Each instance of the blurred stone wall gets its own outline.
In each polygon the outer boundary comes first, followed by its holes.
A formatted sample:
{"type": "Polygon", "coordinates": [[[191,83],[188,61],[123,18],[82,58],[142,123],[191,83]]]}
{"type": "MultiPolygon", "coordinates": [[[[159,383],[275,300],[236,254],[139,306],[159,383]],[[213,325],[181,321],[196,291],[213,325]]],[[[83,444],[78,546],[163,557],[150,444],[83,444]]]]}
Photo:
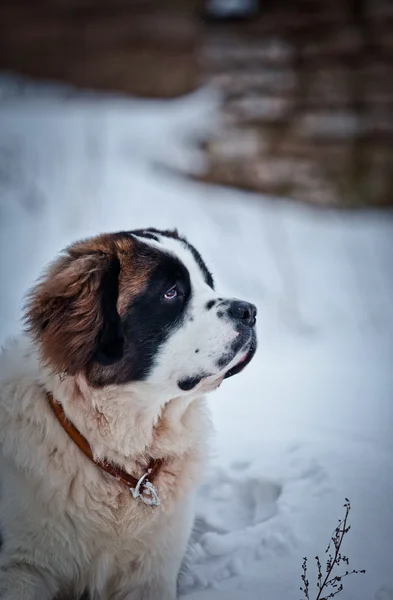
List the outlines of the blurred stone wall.
{"type": "Polygon", "coordinates": [[[85,88],[116,91],[150,97],[172,97],[192,91],[198,84],[198,20],[196,16],[200,4],[199,0],[2,0],[0,4],[0,68],[34,77],[64,82],[85,88]]]}
{"type": "Polygon", "coordinates": [[[337,206],[389,205],[393,202],[393,0],[259,0],[260,9],[249,19],[210,19],[206,11],[208,0],[3,0],[0,4],[0,69],[22,73],[34,77],[63,81],[80,87],[123,92],[146,97],[173,97],[192,91],[202,82],[213,82],[224,91],[223,127],[203,142],[209,166],[201,177],[205,181],[231,185],[279,196],[287,196],[319,205],[337,206]]]}
{"type": "Polygon", "coordinates": [[[207,80],[215,82],[225,92],[224,125],[219,133],[206,140],[205,147],[209,161],[209,167],[202,179],[323,205],[338,206],[387,205],[393,202],[393,2],[388,0],[341,0],[282,2],[278,0],[264,4],[257,19],[246,22],[222,22],[209,25],[206,30],[202,52],[203,71],[207,80]]]}

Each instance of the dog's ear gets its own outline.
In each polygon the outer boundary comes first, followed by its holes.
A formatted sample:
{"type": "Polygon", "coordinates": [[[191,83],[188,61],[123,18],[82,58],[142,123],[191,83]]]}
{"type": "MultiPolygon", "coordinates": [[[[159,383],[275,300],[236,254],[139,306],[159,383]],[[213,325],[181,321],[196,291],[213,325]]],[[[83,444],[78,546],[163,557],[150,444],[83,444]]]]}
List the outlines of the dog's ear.
{"type": "Polygon", "coordinates": [[[58,371],[73,374],[83,371],[90,362],[94,361],[109,365],[122,357],[123,351],[123,339],[120,319],[117,309],[120,263],[116,256],[98,252],[88,254],[76,252],[75,247],[70,249],[52,265],[41,281],[29,294],[26,309],[26,321],[28,329],[39,343],[44,359],[58,371]]]}

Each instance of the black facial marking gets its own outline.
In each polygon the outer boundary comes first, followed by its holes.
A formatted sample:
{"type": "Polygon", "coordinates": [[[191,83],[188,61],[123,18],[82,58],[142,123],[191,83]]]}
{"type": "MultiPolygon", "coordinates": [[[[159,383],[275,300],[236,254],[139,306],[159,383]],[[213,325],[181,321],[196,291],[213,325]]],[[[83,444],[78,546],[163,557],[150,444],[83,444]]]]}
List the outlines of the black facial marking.
{"type": "Polygon", "coordinates": [[[159,238],[150,231],[152,230],[148,230],[141,229],[137,230],[134,230],[131,232],[130,233],[143,238],[151,239],[155,241],[159,242],[159,238]]]}
{"type": "MultiPolygon", "coordinates": [[[[256,337],[255,330],[251,330],[251,334],[243,332],[239,334],[237,338],[233,341],[230,347],[230,350],[220,357],[216,362],[217,368],[221,370],[227,366],[243,348],[246,349],[249,347],[249,352],[252,354],[250,358],[247,362],[247,364],[254,354],[256,349],[257,343],[256,337]]],[[[231,374],[235,368],[235,367],[231,370],[231,374]]]]}
{"type": "MultiPolygon", "coordinates": [[[[111,384],[118,384],[144,380],[149,376],[162,346],[171,335],[183,324],[185,319],[195,320],[187,311],[192,292],[189,272],[183,263],[175,256],[158,247],[145,243],[142,238],[159,242],[164,237],[179,240],[192,254],[200,269],[206,283],[214,290],[213,278],[197,250],[175,230],[161,230],[148,228],[121,232],[113,235],[117,242],[132,238],[130,261],[124,259],[124,249],[127,245],[119,245],[123,253],[121,257],[115,256],[102,283],[100,294],[100,306],[102,307],[103,327],[97,339],[97,348],[87,368],[87,374],[92,385],[99,387],[111,384]],[[136,291],[132,290],[128,297],[125,289],[128,279],[133,284],[133,273],[136,273],[136,291]],[[171,298],[166,293],[176,285],[177,294],[171,298]],[[121,305],[121,316],[116,312],[120,294],[121,305]],[[123,301],[128,298],[128,307],[123,301]],[[138,273],[142,276],[138,284],[138,273]],[[123,268],[125,276],[122,280],[123,268]]],[[[178,382],[179,388],[185,391],[191,390],[207,375],[203,373],[197,376],[186,378],[178,382]]],[[[214,300],[207,303],[207,310],[218,304],[214,300]]],[[[200,352],[198,347],[194,353],[200,352]]]]}
{"type": "Polygon", "coordinates": [[[238,354],[245,345],[251,338],[248,333],[247,336],[241,334],[231,343],[230,350],[217,361],[216,364],[219,369],[223,368],[232,361],[234,357],[238,354]]]}
{"type": "Polygon", "coordinates": [[[218,318],[222,318],[224,315],[223,311],[217,311],[217,313],[216,313],[218,318]]]}
{"type": "Polygon", "coordinates": [[[240,334],[232,341],[231,346],[231,351],[234,355],[240,351],[251,338],[253,334],[249,332],[251,331],[243,331],[238,333],[240,334]]]}
{"type": "Polygon", "coordinates": [[[189,377],[178,381],[178,385],[181,390],[185,391],[189,391],[196,387],[200,382],[204,376],[205,375],[201,375],[199,376],[189,377]]]}
{"type": "Polygon", "coordinates": [[[214,306],[216,301],[214,300],[209,300],[205,305],[206,310],[209,310],[214,306]]]}
{"type": "MultiPolygon", "coordinates": [[[[177,229],[174,229],[160,230],[156,228],[148,228],[141,230],[141,231],[150,233],[174,239],[180,239],[177,229]]],[[[137,233],[134,231],[130,232],[133,233],[137,233]]]]}
{"type": "MultiPolygon", "coordinates": [[[[211,273],[208,269],[200,254],[193,245],[188,242],[185,238],[179,235],[177,229],[171,230],[160,230],[153,228],[149,228],[141,231],[145,234],[153,234],[178,240],[182,242],[191,252],[194,258],[202,272],[206,283],[214,290],[214,282],[213,277],[211,273]]],[[[130,233],[136,233],[135,231],[130,233]]]]}
{"type": "MultiPolygon", "coordinates": [[[[104,344],[99,349],[90,366],[91,381],[98,386],[113,383],[117,384],[147,379],[161,346],[175,330],[181,326],[191,294],[190,278],[188,271],[181,261],[175,257],[135,239],[133,259],[133,269],[144,271],[149,265],[149,275],[145,286],[139,295],[135,295],[118,324],[115,319],[108,319],[108,326],[103,339],[104,344]],[[176,284],[179,293],[174,299],[168,300],[164,298],[165,293],[176,284]],[[119,325],[123,341],[123,347],[119,341],[116,325],[119,325]],[[113,340],[111,336],[111,322],[114,328],[113,340]],[[115,363],[116,349],[119,357],[115,363]],[[94,368],[97,364],[101,366],[100,370],[94,368]]],[[[102,297],[111,304],[117,292],[117,284],[109,277],[102,297]]]]}
{"type": "Polygon", "coordinates": [[[208,286],[214,289],[214,282],[212,274],[211,274],[201,256],[194,246],[189,243],[188,241],[183,238],[179,238],[190,250],[194,258],[202,272],[203,273],[204,279],[208,286]]]}
{"type": "Polygon", "coordinates": [[[224,367],[230,363],[233,357],[233,354],[231,353],[227,353],[223,355],[216,361],[216,365],[219,370],[223,369],[224,367]]]}
{"type": "Polygon", "coordinates": [[[226,373],[224,377],[225,379],[233,376],[241,372],[250,362],[254,356],[257,348],[257,341],[255,331],[253,331],[252,336],[247,354],[244,360],[233,367],[226,373]]]}
{"type": "Polygon", "coordinates": [[[135,380],[146,378],[152,366],[159,347],[163,344],[172,332],[180,326],[183,320],[185,308],[188,302],[190,294],[190,283],[188,271],[177,258],[158,252],[157,265],[149,277],[147,288],[135,299],[127,312],[123,324],[127,346],[125,352],[129,357],[130,368],[133,372],[131,378],[135,380]],[[173,283],[177,283],[179,296],[169,302],[162,299],[162,295],[173,283]]]}

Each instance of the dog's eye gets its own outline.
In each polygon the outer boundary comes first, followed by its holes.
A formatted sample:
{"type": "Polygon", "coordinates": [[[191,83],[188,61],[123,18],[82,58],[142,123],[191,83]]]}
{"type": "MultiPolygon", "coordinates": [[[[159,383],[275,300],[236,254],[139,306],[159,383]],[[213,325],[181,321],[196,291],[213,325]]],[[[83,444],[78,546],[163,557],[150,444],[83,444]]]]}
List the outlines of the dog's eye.
{"type": "Polygon", "coordinates": [[[164,295],[164,298],[167,300],[171,300],[177,297],[178,296],[178,292],[177,285],[175,285],[167,291],[164,295]]]}

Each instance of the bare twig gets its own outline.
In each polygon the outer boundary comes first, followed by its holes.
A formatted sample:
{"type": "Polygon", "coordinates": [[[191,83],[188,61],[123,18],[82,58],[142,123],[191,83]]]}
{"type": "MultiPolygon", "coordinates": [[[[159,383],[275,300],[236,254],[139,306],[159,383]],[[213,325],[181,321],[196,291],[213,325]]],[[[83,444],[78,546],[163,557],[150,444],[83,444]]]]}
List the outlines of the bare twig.
{"type": "MultiPolygon", "coordinates": [[[[351,507],[349,500],[346,497],[344,507],[346,510],[344,521],[339,520],[338,524],[333,533],[325,552],[328,555],[326,563],[326,574],[323,580],[321,560],[320,562],[319,555],[315,556],[317,568],[317,586],[318,592],[315,600],[327,600],[336,596],[343,590],[343,585],[342,580],[346,577],[353,574],[364,574],[366,570],[357,570],[347,571],[341,575],[332,576],[334,568],[342,563],[349,565],[349,559],[345,555],[341,554],[341,548],[344,537],[350,530],[350,525],[348,525],[348,518],[351,507]],[[334,555],[330,552],[334,545],[334,555]],[[322,596],[323,592],[328,593],[328,595],[322,596]],[[329,594],[329,588],[333,588],[329,594]]],[[[307,578],[307,557],[304,557],[302,566],[303,572],[301,577],[303,582],[304,587],[300,588],[304,595],[303,600],[310,600],[309,581],[307,578]]]]}
{"type": "Polygon", "coordinates": [[[304,587],[302,588],[301,586],[300,590],[304,592],[304,596],[306,600],[310,600],[309,597],[309,582],[307,578],[307,557],[304,557],[302,565],[303,573],[301,577],[302,581],[303,581],[304,587]]]}

